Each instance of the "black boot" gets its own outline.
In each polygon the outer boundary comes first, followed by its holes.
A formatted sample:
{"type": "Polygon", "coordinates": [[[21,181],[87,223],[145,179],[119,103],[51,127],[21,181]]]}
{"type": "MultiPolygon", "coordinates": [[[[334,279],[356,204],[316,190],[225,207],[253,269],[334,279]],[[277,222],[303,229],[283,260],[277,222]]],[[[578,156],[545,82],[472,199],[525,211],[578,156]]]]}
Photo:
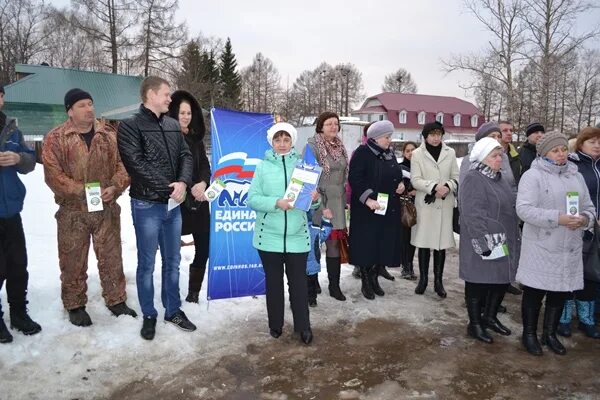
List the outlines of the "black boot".
{"type": "Polygon", "coordinates": [[[313,274],[315,275],[309,275],[307,276],[308,298],[308,303],[310,307],[315,307],[317,306],[317,302],[316,283],[318,281],[317,274],[313,274]]]}
{"type": "Polygon", "coordinates": [[[490,329],[502,335],[507,336],[511,335],[511,331],[500,322],[497,317],[499,307],[504,297],[504,290],[490,290],[486,299],[484,314],[483,319],[483,325],[488,329],[490,329]]]}
{"type": "Polygon", "coordinates": [[[492,343],[493,340],[488,334],[481,322],[481,299],[477,297],[467,297],[466,302],[469,319],[469,323],[467,329],[467,334],[472,337],[486,343],[492,343]]]}
{"type": "Polygon", "coordinates": [[[31,319],[27,312],[26,306],[25,305],[14,307],[16,306],[11,305],[10,310],[10,324],[11,328],[17,329],[26,335],[31,335],[39,333],[42,329],[40,325],[31,319]]]}
{"type": "Polygon", "coordinates": [[[565,348],[556,336],[557,329],[563,309],[563,307],[549,307],[547,306],[545,310],[543,326],[543,331],[541,339],[541,343],[548,346],[553,352],[559,355],[566,355],[566,350],[565,348]]]}
{"type": "Polygon", "coordinates": [[[86,311],[85,306],[79,307],[74,309],[68,310],[70,322],[74,325],[84,327],[91,326],[92,322],[91,318],[86,311]]]}
{"type": "Polygon", "coordinates": [[[379,275],[378,266],[376,265],[369,269],[368,277],[371,285],[371,287],[374,293],[375,294],[379,296],[384,296],[385,293],[379,284],[378,279],[379,275]]]}
{"type": "Polygon", "coordinates": [[[386,265],[376,265],[379,276],[380,276],[387,280],[394,281],[395,279],[395,277],[390,274],[387,270],[385,266],[386,265]]]}
{"type": "Polygon", "coordinates": [[[413,259],[414,259],[415,247],[408,243],[404,248],[403,260],[402,264],[403,266],[401,276],[403,279],[412,280],[416,280],[417,276],[414,274],[413,259]]]}
{"type": "Polygon", "coordinates": [[[522,306],[522,316],[523,326],[522,343],[528,353],[538,356],[542,356],[542,349],[537,337],[537,328],[540,310],[540,308],[531,308],[522,306]]]}
{"type": "Polygon", "coordinates": [[[311,329],[309,327],[309,329],[302,331],[300,334],[301,341],[305,344],[308,345],[312,342],[313,338],[313,334],[311,329]]]}
{"type": "Polygon", "coordinates": [[[134,310],[127,306],[126,302],[122,302],[112,306],[107,306],[107,307],[115,317],[118,317],[122,315],[127,315],[131,316],[136,319],[137,315],[137,314],[134,310]]]}
{"type": "Polygon", "coordinates": [[[9,343],[13,341],[13,336],[12,336],[3,320],[2,315],[2,313],[0,313],[0,343],[9,343]]]}
{"type": "Polygon", "coordinates": [[[352,276],[357,279],[361,279],[361,272],[359,267],[358,266],[354,266],[353,273],[352,271],[352,276]]]}
{"type": "Polygon", "coordinates": [[[372,286],[371,287],[371,282],[369,278],[369,273],[370,267],[364,267],[360,266],[361,274],[361,291],[363,295],[366,299],[373,300],[375,297],[372,286]]]}
{"type": "Polygon", "coordinates": [[[430,256],[430,250],[426,248],[425,249],[419,248],[418,253],[419,272],[420,272],[418,285],[415,289],[415,294],[423,294],[428,284],[428,276],[430,256]]]}
{"type": "Polygon", "coordinates": [[[206,266],[197,267],[191,264],[189,270],[189,279],[188,294],[186,298],[186,302],[195,303],[199,303],[199,292],[200,292],[204,277],[206,266]]]}
{"type": "Polygon", "coordinates": [[[445,250],[433,250],[434,283],[434,291],[442,298],[446,298],[447,294],[443,286],[442,280],[445,262],[445,257],[446,253],[445,250]]]}
{"type": "Polygon", "coordinates": [[[330,296],[340,301],[345,301],[346,298],[341,291],[339,284],[340,284],[340,270],[341,266],[339,257],[326,257],[326,262],[329,281],[329,292],[330,296]]]}

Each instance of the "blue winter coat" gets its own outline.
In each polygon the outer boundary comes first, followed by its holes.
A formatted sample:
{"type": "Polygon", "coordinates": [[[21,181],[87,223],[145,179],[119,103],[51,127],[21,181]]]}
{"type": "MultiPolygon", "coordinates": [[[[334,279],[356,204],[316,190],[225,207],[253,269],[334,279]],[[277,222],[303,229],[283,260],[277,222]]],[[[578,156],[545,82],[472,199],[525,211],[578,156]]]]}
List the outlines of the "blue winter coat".
{"type": "MultiPolygon", "coordinates": [[[[309,230],[311,242],[311,250],[308,254],[306,271],[307,275],[313,275],[319,273],[321,270],[320,260],[321,250],[321,245],[330,235],[333,228],[332,223],[323,221],[322,226],[318,226],[313,224],[309,224],[309,230]]],[[[309,220],[311,219],[309,215],[309,220]]]]}
{"type": "MultiPolygon", "coordinates": [[[[5,126],[0,133],[0,151],[4,152],[9,151],[14,152],[19,154],[21,158],[17,165],[8,167],[0,167],[0,218],[8,218],[18,214],[22,211],[26,190],[17,173],[25,174],[32,171],[35,167],[35,152],[27,147],[24,141],[23,135],[17,127],[14,119],[7,119],[5,126]]],[[[0,111],[1,117],[6,117],[0,111]]]]}

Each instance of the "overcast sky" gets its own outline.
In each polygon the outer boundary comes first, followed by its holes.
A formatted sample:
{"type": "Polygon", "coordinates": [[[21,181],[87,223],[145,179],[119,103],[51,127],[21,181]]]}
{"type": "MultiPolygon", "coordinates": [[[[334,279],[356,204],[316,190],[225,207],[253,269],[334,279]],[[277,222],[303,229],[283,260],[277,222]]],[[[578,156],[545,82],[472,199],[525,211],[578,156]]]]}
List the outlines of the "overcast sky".
{"type": "MultiPolygon", "coordinates": [[[[454,73],[447,75],[443,72],[441,60],[449,58],[451,54],[477,51],[484,48],[489,37],[472,15],[466,12],[462,0],[384,0],[372,1],[344,0],[303,1],[273,0],[225,0],[217,1],[179,0],[178,20],[186,20],[191,36],[201,33],[205,36],[230,37],[240,68],[249,65],[257,52],[261,52],[273,61],[280,73],[284,88],[289,78],[290,87],[303,70],[316,68],[323,60],[332,65],[351,61],[362,73],[365,95],[379,94],[385,76],[401,67],[408,70],[417,84],[419,93],[454,96],[471,100],[470,94],[460,88],[471,82],[468,73],[454,73]]],[[[579,29],[589,28],[600,19],[600,13],[596,11],[580,19],[579,29]]],[[[51,0],[56,5],[69,5],[69,0],[51,0]]],[[[593,46],[598,47],[600,41],[596,40],[593,46]]]]}

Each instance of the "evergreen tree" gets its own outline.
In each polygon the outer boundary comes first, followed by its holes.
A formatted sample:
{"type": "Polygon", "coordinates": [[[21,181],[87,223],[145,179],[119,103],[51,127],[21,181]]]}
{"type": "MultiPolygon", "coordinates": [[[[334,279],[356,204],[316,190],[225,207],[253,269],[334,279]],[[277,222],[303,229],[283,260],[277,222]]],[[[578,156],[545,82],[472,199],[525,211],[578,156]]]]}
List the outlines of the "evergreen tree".
{"type": "Polygon", "coordinates": [[[235,109],[239,109],[241,106],[240,96],[241,90],[241,79],[240,74],[236,71],[237,63],[233,52],[230,38],[227,38],[225,46],[220,58],[220,84],[221,88],[220,92],[219,105],[226,108],[235,109]]]}
{"type": "Polygon", "coordinates": [[[219,70],[214,50],[203,51],[201,56],[202,86],[202,90],[198,97],[199,100],[203,106],[213,106],[218,103],[220,90],[219,70]]]}

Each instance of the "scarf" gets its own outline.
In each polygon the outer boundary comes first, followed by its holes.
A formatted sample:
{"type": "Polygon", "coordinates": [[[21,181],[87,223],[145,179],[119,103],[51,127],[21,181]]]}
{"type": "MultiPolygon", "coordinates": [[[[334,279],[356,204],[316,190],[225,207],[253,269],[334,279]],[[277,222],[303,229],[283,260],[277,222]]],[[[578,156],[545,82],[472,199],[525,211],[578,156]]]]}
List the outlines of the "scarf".
{"type": "Polygon", "coordinates": [[[492,179],[497,179],[500,173],[499,171],[495,171],[493,170],[487,165],[483,163],[476,161],[470,165],[470,169],[479,171],[481,173],[485,176],[492,179]]]}
{"type": "Polygon", "coordinates": [[[366,143],[370,150],[379,158],[385,160],[392,160],[394,157],[394,155],[390,148],[384,150],[378,145],[374,139],[368,139],[367,143],[366,143]]]}
{"type": "Polygon", "coordinates": [[[438,161],[442,148],[442,144],[440,143],[441,144],[437,146],[433,146],[426,142],[425,141],[426,149],[429,152],[436,162],[438,161]]]}
{"type": "Polygon", "coordinates": [[[348,176],[348,159],[347,152],[343,143],[337,136],[329,143],[320,132],[315,135],[315,141],[317,146],[318,158],[320,164],[323,169],[323,172],[326,177],[330,176],[331,167],[327,158],[329,154],[335,161],[346,160],[346,167],[345,176],[348,176]]]}

